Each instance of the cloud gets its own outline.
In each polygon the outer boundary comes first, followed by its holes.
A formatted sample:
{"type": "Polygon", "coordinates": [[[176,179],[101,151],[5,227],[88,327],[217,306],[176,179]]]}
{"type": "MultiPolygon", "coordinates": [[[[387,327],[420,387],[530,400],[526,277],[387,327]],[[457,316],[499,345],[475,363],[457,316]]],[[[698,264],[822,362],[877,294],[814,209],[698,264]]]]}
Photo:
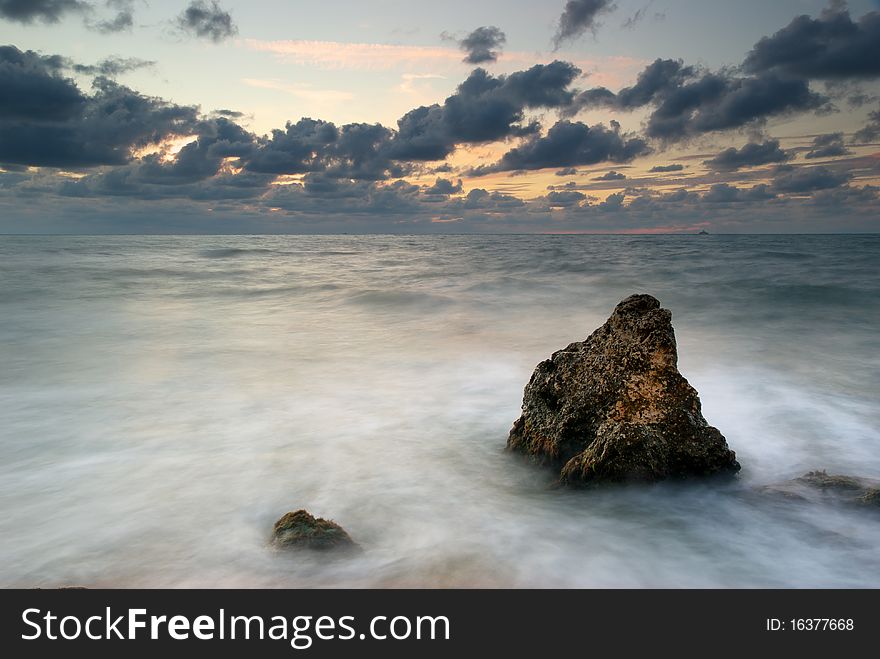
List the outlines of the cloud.
{"type": "Polygon", "coordinates": [[[564,168],[555,172],[555,175],[561,177],[572,176],[577,175],[578,171],[577,169],[572,167],[567,167],[569,168],[564,168]]]}
{"type": "Polygon", "coordinates": [[[61,72],[66,65],[64,58],[43,56],[29,51],[21,51],[13,46],[0,47],[0,163],[65,167],[85,167],[106,164],[122,164],[128,161],[132,150],[160,142],[171,134],[185,134],[196,130],[197,108],[180,106],[140,94],[105,77],[96,78],[92,95],[84,94],[71,79],[64,77],[61,72]]]}
{"type": "Polygon", "coordinates": [[[67,119],[81,113],[87,101],[72,80],[61,75],[61,71],[65,66],[64,58],[56,56],[43,56],[32,51],[21,51],[14,46],[0,46],[0,113],[0,127],[10,121],[55,121],[67,119]]]}
{"type": "Polygon", "coordinates": [[[424,187],[424,195],[448,197],[449,195],[461,193],[463,189],[461,178],[454,183],[451,180],[438,177],[433,185],[424,187]]]}
{"type": "Polygon", "coordinates": [[[772,72],[755,76],[741,77],[727,70],[712,72],[685,65],[679,60],[657,59],[639,74],[636,84],[614,93],[603,87],[590,89],[580,93],[565,113],[570,116],[581,110],[602,107],[623,111],[630,111],[648,105],[655,106],[647,121],[646,132],[649,137],[670,141],[686,139],[706,133],[735,129],[761,124],[769,118],[828,107],[828,99],[811,90],[808,82],[800,79],[784,78],[772,72]]]}
{"type": "Polygon", "coordinates": [[[192,0],[188,6],[180,15],[177,20],[178,26],[183,30],[201,38],[207,38],[217,43],[238,34],[238,29],[229,13],[221,8],[216,0],[211,0],[210,4],[204,0],[192,0]]]}
{"type": "Polygon", "coordinates": [[[804,157],[808,159],[824,158],[847,155],[851,153],[844,145],[844,134],[841,132],[835,132],[816,136],[813,141],[812,148],[804,157]]]}
{"type": "Polygon", "coordinates": [[[135,0],[106,0],[105,5],[116,12],[114,17],[94,22],[87,22],[90,28],[102,33],[114,33],[129,30],[133,25],[135,0]]]}
{"type": "Polygon", "coordinates": [[[782,150],[778,140],[773,139],[760,143],[751,142],[738,149],[732,147],[722,151],[712,159],[706,160],[703,164],[716,171],[733,171],[745,167],[753,167],[767,164],[784,162],[790,159],[791,155],[782,150]]]}
{"type": "Polygon", "coordinates": [[[760,39],[744,59],[743,68],[750,73],[772,72],[776,74],[802,78],[832,80],[862,78],[869,79],[880,77],[880,12],[869,12],[854,23],[843,3],[834,3],[816,19],[803,15],[797,17],[788,25],[771,36],[760,39]]]}
{"type": "Polygon", "coordinates": [[[290,174],[325,172],[331,175],[376,180],[399,176],[411,171],[417,162],[443,160],[460,145],[486,143],[511,137],[532,135],[539,129],[538,124],[525,122],[526,109],[559,107],[571,102],[574,93],[567,88],[580,72],[573,64],[554,62],[547,65],[536,65],[530,69],[496,77],[479,68],[475,69],[443,103],[415,108],[400,118],[396,132],[380,125],[350,124],[339,127],[325,121],[304,119],[273,131],[271,137],[260,141],[258,148],[243,164],[247,170],[261,173],[290,174]]]}
{"type": "Polygon", "coordinates": [[[853,139],[853,143],[868,143],[876,141],[880,138],[880,109],[870,112],[868,119],[868,123],[854,134],[853,139]]]}
{"type": "Polygon", "coordinates": [[[389,148],[389,157],[398,160],[441,160],[451,153],[458,144],[476,144],[535,133],[538,127],[535,123],[523,124],[526,109],[563,107],[571,102],[574,93],[567,88],[581,72],[571,63],[556,61],[546,65],[538,64],[527,70],[495,77],[478,67],[442,105],[421,106],[405,114],[398,122],[398,133],[389,148]]]}
{"type": "Polygon", "coordinates": [[[568,207],[577,205],[587,198],[585,194],[576,190],[550,191],[544,198],[550,205],[555,206],[568,207]]]}
{"type": "Polygon", "coordinates": [[[779,173],[773,180],[772,186],[775,191],[798,194],[834,188],[844,185],[850,178],[849,174],[835,171],[823,166],[799,168],[779,173]]]}
{"type": "Polygon", "coordinates": [[[568,0],[559,19],[556,33],[553,40],[556,50],[565,41],[575,38],[587,31],[594,31],[598,25],[597,21],[598,17],[615,9],[617,5],[611,0],[568,0]]]}
{"type": "Polygon", "coordinates": [[[616,123],[610,129],[600,124],[591,127],[583,123],[561,120],[551,127],[546,136],[541,137],[535,136],[520,146],[510,150],[494,165],[477,168],[472,172],[477,175],[501,171],[532,170],[547,168],[570,167],[596,164],[602,162],[627,162],[650,151],[646,142],[641,138],[621,133],[616,123]]]}
{"type": "Polygon", "coordinates": [[[132,71],[155,66],[156,62],[137,58],[124,58],[116,56],[110,56],[93,65],[71,64],[71,69],[76,72],[87,75],[99,75],[112,78],[132,71]]]}
{"type": "Polygon", "coordinates": [[[660,165],[652,167],[649,171],[649,173],[658,173],[673,172],[682,171],[684,168],[684,166],[680,164],[670,164],[668,165],[660,165]]]}
{"type": "Polygon", "coordinates": [[[484,26],[476,29],[458,42],[460,49],[467,54],[463,61],[469,64],[483,64],[497,61],[500,50],[506,41],[506,34],[496,26],[484,26]]]}
{"type": "Polygon", "coordinates": [[[625,174],[612,170],[602,175],[597,177],[592,180],[599,181],[612,181],[623,180],[627,178],[625,174]]]}
{"type": "Polygon", "coordinates": [[[0,0],[0,17],[10,20],[27,24],[37,21],[48,23],[56,23],[65,15],[69,13],[84,13],[90,10],[90,4],[78,0],[0,0]]]}
{"type": "Polygon", "coordinates": [[[92,18],[96,10],[95,4],[81,0],[0,0],[0,18],[27,24],[39,21],[45,23],[56,23],[69,14],[79,14],[88,28],[103,33],[112,33],[129,29],[133,26],[134,0],[105,0],[104,5],[115,12],[112,17],[98,20],[92,18]]]}
{"type": "Polygon", "coordinates": [[[663,59],[658,58],[639,73],[635,85],[621,89],[616,94],[603,87],[593,88],[580,93],[566,112],[570,115],[576,114],[579,110],[601,107],[624,111],[628,111],[641,107],[665,96],[680,88],[684,82],[696,74],[694,67],[686,66],[681,60],[663,59]]]}
{"type": "Polygon", "coordinates": [[[749,189],[739,188],[726,183],[720,183],[711,186],[709,190],[702,196],[702,200],[709,203],[728,203],[750,201],[760,201],[774,198],[775,195],[766,184],[759,184],[749,189]]]}

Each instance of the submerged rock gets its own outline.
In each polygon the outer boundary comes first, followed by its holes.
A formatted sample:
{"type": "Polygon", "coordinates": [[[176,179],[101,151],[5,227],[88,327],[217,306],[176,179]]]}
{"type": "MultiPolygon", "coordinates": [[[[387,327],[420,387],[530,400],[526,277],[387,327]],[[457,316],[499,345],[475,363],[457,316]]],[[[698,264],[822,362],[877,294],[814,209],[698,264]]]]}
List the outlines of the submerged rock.
{"type": "Polygon", "coordinates": [[[534,461],[559,468],[562,483],[587,484],[612,481],[651,481],[738,471],[740,466],[722,434],[703,419],[698,394],[677,369],[677,348],[669,310],[661,308],[658,300],[648,294],[632,295],[618,304],[610,318],[584,341],[573,343],[538,365],[525,389],[521,416],[514,424],[508,439],[507,448],[529,455],[534,461]]]}
{"type": "Polygon", "coordinates": [[[844,475],[831,475],[824,470],[809,472],[802,476],[791,480],[758,488],[759,493],[778,495],[783,497],[802,501],[840,503],[871,507],[880,510],[880,481],[844,475]]]}
{"type": "Polygon", "coordinates": [[[333,521],[315,517],[303,509],[292,512],[288,512],[273,525],[273,544],[280,548],[303,548],[317,550],[344,549],[353,549],[357,546],[346,531],[333,521]]]}

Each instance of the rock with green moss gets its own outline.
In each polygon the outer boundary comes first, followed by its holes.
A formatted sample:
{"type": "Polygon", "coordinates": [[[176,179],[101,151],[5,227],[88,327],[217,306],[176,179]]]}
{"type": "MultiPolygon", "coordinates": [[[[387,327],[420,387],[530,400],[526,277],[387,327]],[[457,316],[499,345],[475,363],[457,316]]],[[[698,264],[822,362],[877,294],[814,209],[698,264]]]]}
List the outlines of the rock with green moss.
{"type": "Polygon", "coordinates": [[[299,548],[312,550],[355,549],[357,545],[343,528],[333,521],[315,517],[303,509],[292,512],[288,512],[273,525],[273,544],[279,548],[299,548]]]}
{"type": "Polygon", "coordinates": [[[852,476],[828,474],[825,470],[809,472],[800,477],[785,482],[759,487],[758,491],[764,494],[775,495],[798,501],[835,503],[868,507],[880,511],[880,481],[852,476]]]}
{"type": "Polygon", "coordinates": [[[605,482],[650,481],[737,472],[740,466],[722,434],[703,418],[698,394],[677,369],[677,349],[670,311],[661,307],[659,301],[650,295],[632,295],[618,304],[609,320],[583,341],[572,343],[538,365],[525,389],[522,410],[509,435],[507,448],[559,470],[560,482],[583,486],[605,482]]]}

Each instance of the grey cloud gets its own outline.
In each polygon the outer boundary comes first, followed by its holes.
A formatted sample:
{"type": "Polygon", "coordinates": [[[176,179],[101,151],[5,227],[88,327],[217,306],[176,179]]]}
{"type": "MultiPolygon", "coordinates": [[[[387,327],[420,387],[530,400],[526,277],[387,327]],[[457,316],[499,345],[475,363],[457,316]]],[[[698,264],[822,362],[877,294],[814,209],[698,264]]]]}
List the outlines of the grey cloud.
{"type": "Polygon", "coordinates": [[[170,134],[191,133],[196,129],[198,113],[196,108],[180,106],[139,94],[104,77],[95,79],[93,94],[84,94],[71,79],[60,74],[66,63],[62,60],[6,46],[0,49],[0,162],[41,166],[86,167],[105,164],[123,164],[129,160],[131,150],[159,142],[170,134]]]}
{"type": "Polygon", "coordinates": [[[526,203],[523,200],[515,196],[506,194],[496,191],[490,192],[481,188],[473,188],[462,200],[456,200],[452,208],[460,208],[470,210],[506,210],[525,207],[526,203]]]}
{"type": "Polygon", "coordinates": [[[555,172],[555,175],[560,177],[571,176],[577,175],[578,171],[576,168],[570,167],[568,168],[564,168],[555,172]]]}
{"type": "Polygon", "coordinates": [[[728,203],[750,201],[760,201],[774,198],[775,194],[770,189],[767,185],[763,184],[756,185],[749,189],[735,187],[726,183],[720,183],[711,186],[709,190],[702,196],[703,201],[710,203],[728,203]]]}
{"type": "Polygon", "coordinates": [[[827,103],[827,99],[812,91],[806,81],[780,78],[772,74],[759,77],[741,78],[718,74],[708,73],[690,83],[685,84],[666,95],[648,119],[647,134],[655,138],[675,140],[705,133],[734,129],[762,122],[771,117],[819,109],[827,103]]]}
{"type": "Polygon", "coordinates": [[[670,164],[668,165],[660,165],[652,167],[649,171],[651,173],[658,173],[673,172],[682,171],[684,168],[684,166],[680,164],[670,164]]]}
{"type": "Polygon", "coordinates": [[[520,146],[512,149],[503,155],[499,162],[490,166],[476,169],[473,173],[477,175],[500,171],[529,170],[559,167],[567,167],[596,164],[602,162],[626,162],[651,151],[643,139],[620,133],[619,127],[615,125],[610,129],[600,124],[591,127],[579,122],[561,120],[554,125],[545,136],[532,138],[520,146]]]}
{"type": "Polygon", "coordinates": [[[648,0],[647,4],[640,8],[624,21],[621,26],[624,29],[634,29],[644,18],[652,5],[654,0],[648,0]]]}
{"type": "Polygon", "coordinates": [[[623,180],[627,178],[625,174],[612,170],[602,175],[597,177],[592,180],[599,181],[610,181],[623,180]]]}
{"type": "Polygon", "coordinates": [[[847,155],[851,153],[844,145],[844,135],[841,131],[817,136],[813,139],[812,149],[804,156],[808,159],[824,158],[847,155]]]}
{"type": "Polygon", "coordinates": [[[605,107],[616,110],[627,111],[641,107],[667,95],[679,88],[690,78],[696,75],[696,71],[693,67],[685,66],[682,60],[662,59],[658,58],[638,74],[636,84],[623,88],[616,94],[603,87],[589,89],[578,94],[570,108],[565,113],[572,116],[582,109],[591,109],[597,107],[605,107]]]}
{"type": "Polygon", "coordinates": [[[476,29],[458,42],[461,49],[466,55],[463,61],[470,64],[481,64],[497,61],[498,55],[506,40],[506,34],[496,26],[484,26],[476,29]]]}
{"type": "Polygon", "coordinates": [[[743,66],[745,70],[754,73],[773,71],[780,74],[810,79],[840,79],[859,78],[868,79],[880,76],[880,12],[869,12],[854,22],[849,13],[842,5],[833,5],[816,19],[803,15],[796,17],[789,25],[772,35],[759,40],[746,57],[743,66]]]}
{"type": "Polygon", "coordinates": [[[278,174],[295,174],[319,171],[324,168],[318,155],[329,145],[336,141],[339,136],[338,128],[331,122],[304,118],[295,123],[288,122],[284,130],[274,129],[270,138],[261,141],[259,150],[247,161],[246,168],[257,173],[278,174]]]}
{"type": "Polygon", "coordinates": [[[748,143],[739,149],[731,147],[722,151],[712,159],[704,161],[705,165],[716,171],[731,171],[746,167],[753,167],[773,163],[785,162],[792,157],[781,148],[778,140],[772,139],[761,143],[748,143]]]}
{"type": "Polygon", "coordinates": [[[853,143],[868,143],[876,141],[880,138],[880,109],[870,112],[868,119],[868,123],[854,134],[853,139],[853,143]]]}
{"type": "Polygon", "coordinates": [[[99,75],[111,78],[132,71],[144,68],[149,68],[155,66],[156,62],[137,58],[125,58],[114,56],[110,56],[93,65],[72,64],[71,69],[78,73],[89,75],[99,75]]]}
{"type": "Polygon", "coordinates": [[[728,130],[761,123],[772,117],[828,107],[828,99],[811,90],[807,80],[784,77],[775,72],[766,72],[753,76],[739,76],[728,70],[717,72],[703,71],[677,60],[657,59],[639,74],[636,84],[614,93],[603,87],[582,91],[564,112],[570,117],[583,109],[602,107],[620,111],[629,111],[648,105],[655,106],[647,121],[647,135],[664,140],[678,140],[709,132],[728,130]]]}
{"type": "Polygon", "coordinates": [[[114,33],[124,31],[130,29],[133,25],[135,0],[106,0],[105,5],[116,12],[113,17],[93,22],[87,23],[91,28],[102,33],[114,33]]]}
{"type": "Polygon", "coordinates": [[[424,189],[424,194],[429,195],[449,196],[449,195],[461,193],[463,189],[461,179],[459,179],[454,184],[451,180],[438,177],[432,186],[426,186],[424,189]]]}
{"type": "Polygon", "coordinates": [[[0,130],[9,120],[38,121],[61,120],[75,116],[83,110],[87,101],[73,81],[59,74],[66,65],[64,59],[56,56],[44,56],[32,51],[21,51],[14,46],[0,46],[0,113],[0,130]]]}
{"type": "Polygon", "coordinates": [[[475,69],[458,88],[456,93],[446,99],[442,105],[423,106],[410,111],[398,121],[398,133],[389,145],[388,158],[399,160],[441,160],[450,154],[458,144],[477,144],[511,137],[533,134],[538,130],[537,124],[522,124],[525,109],[563,107],[571,103],[574,93],[567,88],[581,72],[578,68],[567,62],[555,61],[547,65],[539,64],[528,69],[505,76],[494,77],[481,68],[475,69]]]}
{"type": "Polygon", "coordinates": [[[214,0],[209,3],[204,0],[192,0],[188,6],[177,19],[178,26],[185,31],[201,38],[206,38],[215,42],[219,42],[236,35],[239,31],[230,14],[226,11],[214,0]]]}
{"type": "Polygon", "coordinates": [[[775,191],[781,192],[799,194],[834,188],[844,185],[851,178],[848,174],[834,171],[823,166],[798,168],[782,172],[773,179],[772,187],[775,191]]]}
{"type": "Polygon", "coordinates": [[[49,23],[57,22],[67,13],[84,13],[90,9],[89,3],[78,0],[0,0],[0,17],[13,21],[24,23],[31,23],[38,21],[49,23]]]}
{"type": "Polygon", "coordinates": [[[561,206],[565,207],[579,204],[581,202],[588,197],[585,194],[576,190],[550,191],[544,198],[549,204],[556,206],[561,206]]]}
{"type": "Polygon", "coordinates": [[[598,25],[597,20],[602,14],[607,13],[616,8],[616,4],[611,0],[568,0],[559,19],[556,33],[553,40],[557,50],[564,41],[572,39],[588,31],[594,31],[598,25]]]}

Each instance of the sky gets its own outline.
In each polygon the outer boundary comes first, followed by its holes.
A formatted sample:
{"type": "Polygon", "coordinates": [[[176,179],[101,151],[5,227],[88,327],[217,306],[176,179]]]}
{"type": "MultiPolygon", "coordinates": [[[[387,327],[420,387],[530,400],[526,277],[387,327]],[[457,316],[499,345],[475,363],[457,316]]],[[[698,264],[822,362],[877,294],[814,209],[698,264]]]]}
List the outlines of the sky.
{"type": "Polygon", "coordinates": [[[0,233],[694,233],[877,232],[880,228],[880,1],[548,0],[397,1],[71,0],[0,0],[0,233]]]}

